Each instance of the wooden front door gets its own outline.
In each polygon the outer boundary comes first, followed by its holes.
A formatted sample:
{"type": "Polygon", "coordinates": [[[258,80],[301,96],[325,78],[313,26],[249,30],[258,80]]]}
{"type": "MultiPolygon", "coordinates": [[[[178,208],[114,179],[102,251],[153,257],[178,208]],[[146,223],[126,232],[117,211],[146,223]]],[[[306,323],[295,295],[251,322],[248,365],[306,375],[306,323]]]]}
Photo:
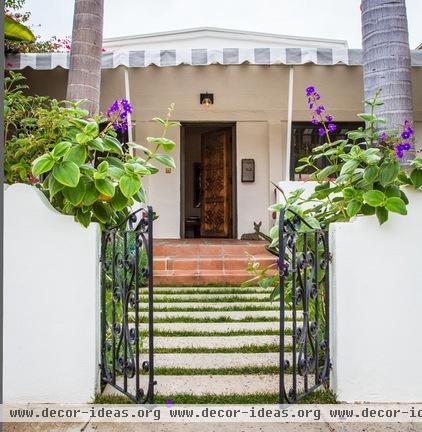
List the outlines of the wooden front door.
{"type": "Polygon", "coordinates": [[[231,129],[226,128],[220,130],[204,133],[201,138],[202,180],[201,225],[201,237],[232,237],[232,222],[231,165],[232,145],[231,141],[232,133],[231,129]]]}

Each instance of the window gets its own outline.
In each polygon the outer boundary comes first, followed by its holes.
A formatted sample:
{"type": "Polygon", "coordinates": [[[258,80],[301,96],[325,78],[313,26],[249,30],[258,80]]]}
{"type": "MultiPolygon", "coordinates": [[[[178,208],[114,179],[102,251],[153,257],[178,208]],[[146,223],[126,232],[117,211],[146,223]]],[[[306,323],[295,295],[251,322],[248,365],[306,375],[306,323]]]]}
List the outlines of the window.
{"type": "MultiPolygon", "coordinates": [[[[295,173],[295,168],[301,164],[298,161],[302,158],[311,154],[313,148],[323,144],[325,141],[325,136],[320,138],[318,131],[319,127],[313,125],[309,122],[294,122],[292,125],[291,159],[290,176],[290,180],[306,180],[313,169],[306,169],[300,173],[295,173]]],[[[359,128],[366,125],[360,122],[335,122],[337,128],[336,132],[331,134],[332,141],[334,141],[347,138],[346,137],[347,132],[359,128]]],[[[317,164],[318,168],[324,168],[327,164],[326,158],[319,158],[317,164]]]]}

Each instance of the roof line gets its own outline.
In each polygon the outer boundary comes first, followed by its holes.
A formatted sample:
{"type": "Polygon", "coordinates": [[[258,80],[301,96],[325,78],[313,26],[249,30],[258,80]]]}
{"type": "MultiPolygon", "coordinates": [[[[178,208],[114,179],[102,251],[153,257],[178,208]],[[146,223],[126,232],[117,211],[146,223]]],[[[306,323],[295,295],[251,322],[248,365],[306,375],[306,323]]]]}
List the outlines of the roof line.
{"type": "Polygon", "coordinates": [[[271,37],[283,39],[313,41],[330,42],[348,44],[347,40],[323,38],[309,37],[296,36],[252,31],[220,28],[216,27],[199,27],[195,28],[181,29],[175,30],[149,33],[125,36],[121,36],[108,38],[104,38],[104,42],[112,42],[133,40],[141,38],[156,37],[179,34],[186,34],[204,31],[210,31],[222,33],[227,33],[257,36],[271,37]]]}

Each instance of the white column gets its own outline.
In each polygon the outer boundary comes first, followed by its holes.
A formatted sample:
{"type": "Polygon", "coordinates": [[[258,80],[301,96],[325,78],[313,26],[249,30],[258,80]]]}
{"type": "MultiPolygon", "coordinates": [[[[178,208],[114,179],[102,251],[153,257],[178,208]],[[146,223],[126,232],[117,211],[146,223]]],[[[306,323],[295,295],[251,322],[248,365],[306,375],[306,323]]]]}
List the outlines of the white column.
{"type": "Polygon", "coordinates": [[[290,169],[291,147],[292,124],[293,104],[293,94],[294,74],[294,70],[293,66],[290,66],[289,73],[288,101],[288,113],[286,147],[285,173],[286,177],[285,180],[290,180],[290,169]]]}
{"type": "MultiPolygon", "coordinates": [[[[127,67],[124,67],[124,79],[125,93],[125,97],[129,102],[131,101],[130,94],[130,86],[129,71],[127,67]]],[[[130,113],[128,115],[128,126],[129,124],[128,131],[128,138],[129,142],[132,142],[133,140],[132,121],[132,117],[130,113]]]]}

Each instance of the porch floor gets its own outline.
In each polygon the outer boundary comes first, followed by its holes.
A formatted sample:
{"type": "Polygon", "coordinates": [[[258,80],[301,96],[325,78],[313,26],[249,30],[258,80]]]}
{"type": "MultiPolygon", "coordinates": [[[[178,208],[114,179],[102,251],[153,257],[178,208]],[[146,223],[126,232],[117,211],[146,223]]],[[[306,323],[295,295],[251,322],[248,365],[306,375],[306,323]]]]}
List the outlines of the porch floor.
{"type": "Polygon", "coordinates": [[[238,285],[252,277],[246,270],[251,255],[260,263],[261,268],[268,266],[275,263],[275,257],[265,249],[266,241],[250,241],[231,239],[213,239],[202,238],[198,239],[159,239],[154,242],[154,279],[156,285],[200,286],[211,285],[238,285]]]}

